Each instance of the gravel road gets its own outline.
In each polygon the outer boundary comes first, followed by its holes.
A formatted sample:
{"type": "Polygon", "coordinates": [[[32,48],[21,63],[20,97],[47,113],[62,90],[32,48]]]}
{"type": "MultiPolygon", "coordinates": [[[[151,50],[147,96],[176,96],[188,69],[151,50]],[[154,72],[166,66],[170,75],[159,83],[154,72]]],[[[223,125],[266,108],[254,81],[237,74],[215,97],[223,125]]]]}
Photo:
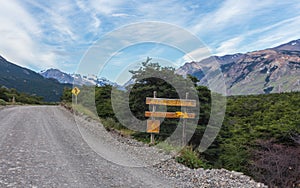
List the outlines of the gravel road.
{"type": "Polygon", "coordinates": [[[104,159],[92,150],[82,138],[75,123],[73,115],[61,107],[55,106],[18,106],[1,109],[0,113],[0,187],[101,187],[175,187],[179,184],[160,175],[151,168],[134,168],[126,167],[114,164],[104,159]]]}
{"type": "Polygon", "coordinates": [[[31,188],[46,187],[85,187],[89,188],[96,187],[173,187],[203,187],[207,188],[224,187],[253,188],[266,187],[265,185],[255,182],[249,177],[237,172],[233,172],[223,169],[213,169],[209,170],[199,169],[190,169],[178,163],[169,155],[156,148],[119,135],[115,133],[108,133],[99,123],[85,116],[75,116],[64,108],[59,106],[14,106],[0,109],[0,187],[27,187],[31,188]]]}

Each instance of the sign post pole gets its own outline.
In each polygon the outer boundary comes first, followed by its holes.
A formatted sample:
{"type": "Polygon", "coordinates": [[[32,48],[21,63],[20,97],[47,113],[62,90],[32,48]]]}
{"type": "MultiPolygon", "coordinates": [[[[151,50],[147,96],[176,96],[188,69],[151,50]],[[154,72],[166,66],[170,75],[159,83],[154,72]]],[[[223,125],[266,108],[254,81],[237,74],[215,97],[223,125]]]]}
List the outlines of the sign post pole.
{"type": "MultiPolygon", "coordinates": [[[[185,146],[186,144],[186,132],[185,132],[187,120],[186,118],[183,119],[182,134],[182,146],[185,146]]],[[[183,110],[186,115],[187,111],[187,109],[186,105],[183,109],[183,110]]],[[[188,97],[189,93],[187,91],[186,95],[186,99],[188,99],[188,97]]]]}
{"type": "MultiPolygon", "coordinates": [[[[155,144],[154,135],[154,133],[151,133],[150,136],[150,144],[155,144]]],[[[153,112],[157,111],[156,110],[156,105],[153,104],[152,111],[153,112]]],[[[156,98],[156,96],[157,92],[155,90],[153,93],[154,98],[156,98]]],[[[153,117],[150,118],[153,120],[155,120],[155,118],[153,117]]]]}

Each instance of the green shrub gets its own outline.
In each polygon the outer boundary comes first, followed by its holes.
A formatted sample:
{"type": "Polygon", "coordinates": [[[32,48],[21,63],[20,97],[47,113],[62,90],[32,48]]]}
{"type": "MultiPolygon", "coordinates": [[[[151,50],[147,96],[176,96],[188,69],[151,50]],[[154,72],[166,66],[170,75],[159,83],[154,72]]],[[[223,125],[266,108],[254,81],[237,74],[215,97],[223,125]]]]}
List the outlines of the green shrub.
{"type": "Polygon", "coordinates": [[[203,161],[199,159],[198,154],[189,147],[185,147],[180,153],[180,156],[176,157],[176,161],[179,163],[183,164],[188,167],[193,169],[198,168],[207,168],[207,166],[203,161]]]}
{"type": "Polygon", "coordinates": [[[102,119],[101,122],[106,129],[115,129],[120,130],[124,128],[120,123],[116,121],[112,118],[105,118],[107,119],[102,119]]]}
{"type": "MultiPolygon", "coordinates": [[[[150,143],[150,134],[145,132],[136,132],[132,134],[132,138],[134,138],[135,140],[148,144],[146,143],[150,143]]],[[[155,133],[155,141],[157,141],[157,136],[155,133]]]]}
{"type": "Polygon", "coordinates": [[[179,152],[180,148],[170,144],[166,142],[161,142],[157,144],[156,147],[160,149],[161,149],[168,154],[172,153],[173,152],[179,152]]]}
{"type": "Polygon", "coordinates": [[[6,104],[6,102],[2,99],[0,99],[0,104],[1,106],[5,106],[6,104]]]}

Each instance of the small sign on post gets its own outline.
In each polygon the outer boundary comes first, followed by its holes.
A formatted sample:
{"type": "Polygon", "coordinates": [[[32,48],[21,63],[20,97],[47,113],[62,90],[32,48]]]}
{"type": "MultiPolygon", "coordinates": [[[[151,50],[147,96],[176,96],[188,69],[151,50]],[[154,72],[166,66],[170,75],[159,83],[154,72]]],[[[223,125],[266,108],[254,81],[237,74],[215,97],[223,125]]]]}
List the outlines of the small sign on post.
{"type": "Polygon", "coordinates": [[[77,96],[80,92],[80,89],[78,87],[74,87],[71,92],[72,92],[72,93],[75,97],[75,104],[77,104],[77,96]]]}
{"type": "Polygon", "coordinates": [[[160,121],[158,120],[147,120],[147,133],[157,133],[158,135],[160,128],[160,121]]]}

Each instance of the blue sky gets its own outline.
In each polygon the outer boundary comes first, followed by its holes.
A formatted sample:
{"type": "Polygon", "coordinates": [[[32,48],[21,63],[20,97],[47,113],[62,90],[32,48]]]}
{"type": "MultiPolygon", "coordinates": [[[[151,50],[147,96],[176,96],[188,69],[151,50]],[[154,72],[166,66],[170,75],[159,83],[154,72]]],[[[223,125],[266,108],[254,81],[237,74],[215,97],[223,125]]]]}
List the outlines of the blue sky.
{"type": "MultiPolygon", "coordinates": [[[[177,26],[184,29],[199,38],[206,46],[212,55],[220,55],[257,50],[271,47],[300,38],[300,4],[299,0],[280,1],[276,0],[215,0],[204,1],[184,0],[147,1],[141,0],[126,1],[122,0],[66,0],[62,1],[54,0],[45,1],[31,0],[2,0],[0,8],[0,55],[17,64],[38,71],[49,68],[57,68],[70,73],[76,72],[80,61],[88,49],[106,34],[129,24],[151,21],[163,22],[177,26]]],[[[135,62],[148,56],[169,61],[179,67],[185,60],[185,54],[176,49],[161,44],[145,43],[129,47],[115,54],[107,65],[103,76],[113,79],[120,69],[124,69],[129,62],[135,62]]]]}

